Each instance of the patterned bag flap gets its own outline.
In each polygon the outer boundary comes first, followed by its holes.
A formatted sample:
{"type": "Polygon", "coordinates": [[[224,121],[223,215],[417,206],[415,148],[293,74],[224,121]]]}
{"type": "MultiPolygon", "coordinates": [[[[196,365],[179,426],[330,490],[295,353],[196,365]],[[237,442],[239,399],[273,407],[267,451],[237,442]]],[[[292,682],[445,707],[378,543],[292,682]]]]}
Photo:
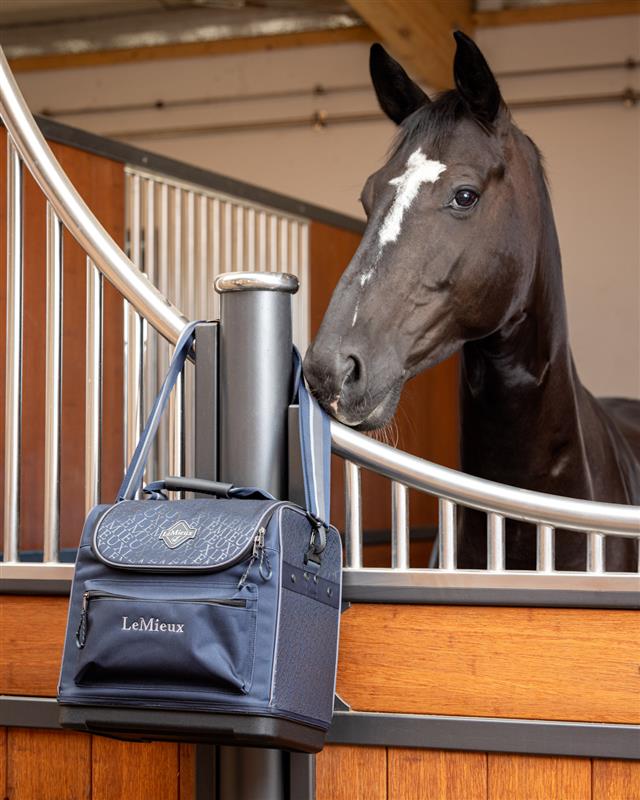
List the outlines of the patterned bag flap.
{"type": "Polygon", "coordinates": [[[120,502],[111,506],[97,522],[93,540],[94,553],[107,565],[124,569],[167,572],[194,571],[215,571],[227,568],[250,555],[259,529],[265,526],[279,502],[271,500],[220,499],[198,499],[194,500],[160,501],[154,500],[120,502]]]}

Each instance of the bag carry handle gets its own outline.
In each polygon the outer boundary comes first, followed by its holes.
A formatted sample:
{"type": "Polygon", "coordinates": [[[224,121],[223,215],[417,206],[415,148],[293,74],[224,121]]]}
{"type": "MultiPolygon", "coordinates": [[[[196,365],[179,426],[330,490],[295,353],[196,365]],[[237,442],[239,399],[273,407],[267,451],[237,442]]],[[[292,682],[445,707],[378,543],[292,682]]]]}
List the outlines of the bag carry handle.
{"type": "Polygon", "coordinates": [[[191,477],[169,476],[148,484],[142,490],[156,499],[166,499],[166,495],[162,494],[165,490],[185,492],[189,491],[206,494],[221,498],[264,499],[274,499],[271,494],[261,489],[250,487],[237,487],[232,484],[191,477]]]}
{"type": "MultiPolygon", "coordinates": [[[[294,347],[294,399],[300,404],[299,429],[306,507],[320,533],[320,541],[316,549],[320,553],[324,542],[324,532],[319,528],[327,528],[330,516],[330,427],[329,419],[306,388],[302,374],[302,364],[300,355],[294,347]]],[[[156,398],[117,495],[117,502],[133,499],[142,482],[143,473],[150,449],[171,392],[192,350],[197,325],[202,323],[198,321],[186,325],[177,342],[166,377],[156,398]]],[[[166,481],[187,481],[189,486],[182,484],[179,489],[205,492],[209,490],[194,486],[199,479],[181,478],[168,478],[150,485],[151,491],[173,488],[166,481]]],[[[260,489],[245,489],[232,487],[233,497],[248,496],[240,492],[259,493],[271,497],[260,489]]]]}

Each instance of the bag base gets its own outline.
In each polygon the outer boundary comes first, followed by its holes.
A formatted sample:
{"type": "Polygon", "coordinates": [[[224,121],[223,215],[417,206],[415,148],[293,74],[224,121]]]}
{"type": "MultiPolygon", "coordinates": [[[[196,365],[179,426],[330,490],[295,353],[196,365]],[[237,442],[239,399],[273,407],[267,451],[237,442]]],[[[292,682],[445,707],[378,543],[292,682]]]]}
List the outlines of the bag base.
{"type": "Polygon", "coordinates": [[[59,707],[59,721],[63,727],[129,741],[169,741],[274,748],[293,752],[316,753],[322,749],[325,738],[325,731],[304,724],[269,716],[196,712],[69,705],[59,707]]]}

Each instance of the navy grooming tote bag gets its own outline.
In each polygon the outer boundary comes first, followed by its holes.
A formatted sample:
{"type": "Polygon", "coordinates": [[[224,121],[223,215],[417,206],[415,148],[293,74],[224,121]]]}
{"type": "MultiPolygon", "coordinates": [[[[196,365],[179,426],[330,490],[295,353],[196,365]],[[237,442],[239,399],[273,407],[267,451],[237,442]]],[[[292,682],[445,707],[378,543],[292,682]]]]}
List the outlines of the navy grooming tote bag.
{"type": "Polygon", "coordinates": [[[97,506],[88,514],[79,548],[72,590],[58,696],[62,726],[128,739],[188,741],[273,747],[315,753],[322,747],[333,709],[341,596],[342,549],[338,532],[328,524],[330,447],[328,421],[304,387],[296,354],[301,447],[307,508],[275,499],[262,490],[188,478],[168,478],[146,486],[147,500],[135,500],[148,452],[170,393],[192,346],[195,326],[191,324],[180,338],[171,365],[114,504],[97,506]],[[165,490],[192,491],[212,495],[203,499],[167,500],[165,490]]]}

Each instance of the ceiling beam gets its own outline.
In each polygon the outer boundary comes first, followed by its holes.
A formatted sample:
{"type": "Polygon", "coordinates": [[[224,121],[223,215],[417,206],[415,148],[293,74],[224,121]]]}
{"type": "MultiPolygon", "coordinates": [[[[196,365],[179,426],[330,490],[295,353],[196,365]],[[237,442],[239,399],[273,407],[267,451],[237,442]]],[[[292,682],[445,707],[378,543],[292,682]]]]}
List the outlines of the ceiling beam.
{"type": "Polygon", "coordinates": [[[385,43],[391,51],[413,75],[435,89],[451,88],[453,82],[452,65],[455,48],[452,32],[459,28],[469,34],[473,34],[472,0],[371,0],[370,0],[349,0],[351,6],[385,43]]]}
{"type": "Polygon", "coordinates": [[[62,69],[111,64],[139,62],[153,60],[186,58],[303,47],[336,44],[347,42],[371,42],[375,37],[373,32],[364,25],[354,27],[262,36],[245,37],[134,48],[96,51],[80,53],[62,53],[22,57],[10,59],[9,63],[13,72],[62,69]]]}
{"type": "Polygon", "coordinates": [[[559,3],[550,5],[513,8],[502,10],[477,12],[474,16],[475,24],[479,27],[496,27],[537,23],[568,21],[572,20],[624,15],[640,14],[640,0],[597,0],[593,2],[569,3],[559,3]]]}

